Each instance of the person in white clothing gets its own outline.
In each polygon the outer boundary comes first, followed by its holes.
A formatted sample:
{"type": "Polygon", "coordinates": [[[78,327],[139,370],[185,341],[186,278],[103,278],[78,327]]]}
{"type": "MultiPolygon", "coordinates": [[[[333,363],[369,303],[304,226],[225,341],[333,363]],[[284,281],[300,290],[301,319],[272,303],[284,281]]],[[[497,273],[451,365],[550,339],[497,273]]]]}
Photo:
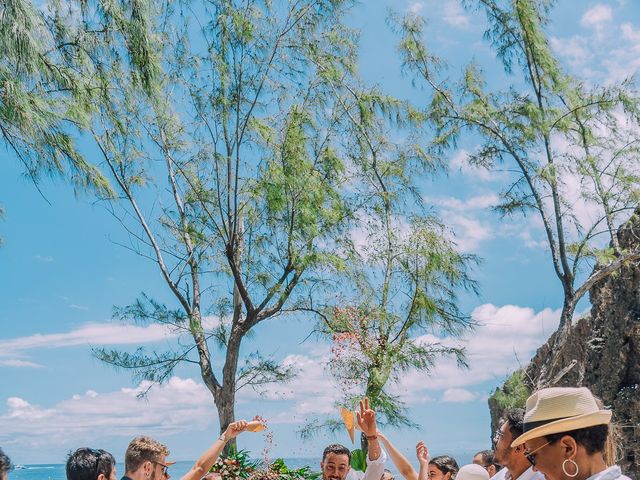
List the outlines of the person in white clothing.
{"type": "MultiPolygon", "coordinates": [[[[384,468],[386,459],[386,455],[382,450],[378,441],[376,420],[375,413],[369,406],[369,400],[366,398],[360,401],[360,411],[356,413],[356,420],[360,429],[367,438],[368,445],[367,466],[361,480],[380,480],[384,473],[384,468]]],[[[350,470],[351,451],[346,447],[339,444],[334,444],[326,447],[323,453],[322,460],[320,464],[322,476],[322,480],[345,480],[349,474],[350,470]]]]}
{"type": "Polygon", "coordinates": [[[524,409],[513,408],[506,411],[503,416],[503,421],[500,427],[494,434],[494,460],[504,468],[491,478],[494,480],[544,480],[544,477],[540,473],[533,471],[531,464],[524,454],[525,450],[524,446],[511,447],[512,442],[518,438],[523,432],[524,409]]]}
{"type": "Polygon", "coordinates": [[[601,408],[592,393],[585,387],[576,388],[554,387],[539,390],[530,396],[527,401],[523,425],[523,434],[513,441],[512,447],[526,446],[525,455],[537,471],[541,472],[549,480],[629,480],[617,465],[607,466],[604,455],[612,414],[611,410],[601,408]]]}

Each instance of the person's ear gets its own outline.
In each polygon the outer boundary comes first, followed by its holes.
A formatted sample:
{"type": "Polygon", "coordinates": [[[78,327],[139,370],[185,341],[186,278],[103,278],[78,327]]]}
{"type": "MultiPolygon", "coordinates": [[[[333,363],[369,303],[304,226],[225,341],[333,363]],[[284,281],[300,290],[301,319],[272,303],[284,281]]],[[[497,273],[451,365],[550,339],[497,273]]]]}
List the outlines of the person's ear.
{"type": "Polygon", "coordinates": [[[108,480],[106,476],[102,473],[100,473],[99,475],[98,473],[97,480],[108,480]]]}
{"type": "Polygon", "coordinates": [[[568,435],[564,435],[560,440],[560,444],[562,448],[565,453],[565,457],[570,459],[574,458],[577,452],[577,443],[574,438],[568,435]]]}
{"type": "Polygon", "coordinates": [[[492,464],[488,466],[487,470],[489,474],[490,477],[494,476],[496,472],[496,468],[495,465],[492,464]]]}

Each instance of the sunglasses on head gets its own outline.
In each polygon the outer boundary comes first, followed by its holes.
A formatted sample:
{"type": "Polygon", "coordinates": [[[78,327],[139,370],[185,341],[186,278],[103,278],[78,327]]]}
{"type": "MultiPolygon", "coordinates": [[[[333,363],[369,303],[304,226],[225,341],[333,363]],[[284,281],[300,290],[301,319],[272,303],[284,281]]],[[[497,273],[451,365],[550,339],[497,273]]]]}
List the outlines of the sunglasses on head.
{"type": "Polygon", "coordinates": [[[531,464],[533,466],[535,466],[536,462],[536,457],[535,453],[551,443],[553,442],[549,441],[548,442],[542,445],[531,452],[524,452],[524,455],[531,464]]]}

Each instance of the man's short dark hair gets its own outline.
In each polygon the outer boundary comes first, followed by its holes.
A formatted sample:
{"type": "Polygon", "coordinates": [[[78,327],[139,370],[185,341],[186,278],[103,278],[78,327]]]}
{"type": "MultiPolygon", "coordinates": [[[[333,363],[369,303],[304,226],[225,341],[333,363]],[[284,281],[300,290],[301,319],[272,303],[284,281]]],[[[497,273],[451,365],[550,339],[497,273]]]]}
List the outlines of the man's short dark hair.
{"type": "Polygon", "coordinates": [[[329,453],[332,453],[338,455],[347,455],[350,463],[351,458],[351,454],[350,450],[346,447],[340,444],[331,444],[325,448],[323,452],[322,461],[324,461],[329,453]]]}
{"type": "Polygon", "coordinates": [[[493,464],[494,462],[494,454],[493,450],[484,450],[475,454],[474,457],[479,455],[481,457],[482,461],[482,466],[487,467],[493,464]]]}
{"type": "Polygon", "coordinates": [[[4,453],[2,449],[0,447],[0,477],[4,477],[4,476],[12,467],[11,462],[8,456],[4,453]]]}
{"type": "Polygon", "coordinates": [[[474,457],[479,455],[482,460],[482,465],[486,470],[492,465],[495,467],[495,471],[498,472],[502,467],[501,465],[495,462],[494,450],[482,450],[484,451],[477,452],[474,457]]]}
{"type": "Polygon", "coordinates": [[[101,473],[108,479],[111,473],[115,467],[115,460],[112,454],[101,449],[80,448],[69,455],[66,465],[66,475],[68,480],[96,480],[101,473]]]}
{"type": "Polygon", "coordinates": [[[525,409],[521,408],[511,408],[506,410],[503,417],[505,421],[509,422],[509,429],[512,435],[513,440],[517,439],[519,436],[523,434],[523,425],[524,419],[525,409]]]}

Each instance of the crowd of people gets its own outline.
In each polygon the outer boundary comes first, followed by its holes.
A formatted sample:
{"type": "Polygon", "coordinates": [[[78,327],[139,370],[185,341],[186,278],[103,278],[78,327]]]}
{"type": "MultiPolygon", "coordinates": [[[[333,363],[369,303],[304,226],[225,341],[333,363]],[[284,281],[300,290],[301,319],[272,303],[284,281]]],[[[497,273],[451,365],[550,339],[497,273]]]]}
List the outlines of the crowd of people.
{"type": "MultiPolygon", "coordinates": [[[[351,468],[351,451],[341,444],[328,445],[324,450],[320,464],[322,480],[393,480],[393,474],[384,468],[388,456],[404,480],[630,480],[621,471],[607,451],[610,440],[611,411],[604,408],[587,388],[576,388],[548,388],[539,390],[528,398],[525,409],[514,408],[506,411],[500,426],[493,438],[493,450],[480,451],[474,456],[473,463],[459,467],[455,459],[446,455],[431,457],[427,445],[422,441],[416,445],[416,456],[419,467],[417,472],[410,462],[377,427],[375,413],[370,407],[367,399],[361,400],[356,417],[358,426],[367,440],[368,444],[365,473],[360,477],[351,468]]],[[[124,480],[168,480],[171,476],[168,469],[174,462],[167,460],[169,451],[165,445],[147,436],[133,438],[126,451],[124,480]]],[[[88,448],[80,448],[69,455],[66,466],[67,480],[116,480],[116,463],[113,455],[103,450],[88,448]]],[[[250,428],[247,421],[238,421],[230,424],[226,430],[196,462],[180,480],[202,480],[209,477],[209,472],[228,442],[250,428]]],[[[0,480],[7,480],[11,464],[9,459],[0,448],[0,480]]]]}

